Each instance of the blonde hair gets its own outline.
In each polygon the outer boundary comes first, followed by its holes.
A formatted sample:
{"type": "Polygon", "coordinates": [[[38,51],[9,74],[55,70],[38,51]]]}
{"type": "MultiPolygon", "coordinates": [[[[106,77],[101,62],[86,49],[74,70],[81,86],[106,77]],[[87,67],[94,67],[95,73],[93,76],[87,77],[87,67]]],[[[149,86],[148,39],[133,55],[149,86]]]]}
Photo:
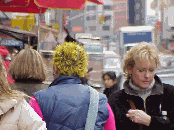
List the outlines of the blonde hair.
{"type": "Polygon", "coordinates": [[[124,75],[126,79],[130,79],[130,74],[128,72],[128,67],[134,67],[136,59],[137,60],[143,60],[148,61],[146,60],[151,60],[155,61],[157,69],[160,65],[159,57],[158,56],[159,52],[157,48],[153,43],[142,42],[137,45],[133,47],[125,54],[123,64],[124,62],[123,67],[123,69],[124,75]]]}
{"type": "Polygon", "coordinates": [[[2,58],[0,55],[0,101],[2,101],[6,99],[16,99],[14,98],[19,99],[21,99],[25,97],[29,97],[28,95],[24,94],[24,93],[17,90],[12,90],[10,87],[8,82],[7,81],[7,75],[5,67],[4,67],[2,58]]]}
{"type": "Polygon", "coordinates": [[[72,75],[82,77],[84,77],[84,73],[88,72],[86,66],[88,65],[87,54],[83,48],[75,42],[65,42],[65,43],[61,45],[56,47],[56,52],[54,53],[53,60],[53,65],[55,65],[57,66],[59,70],[59,74],[62,75],[72,75]]]}
{"type": "Polygon", "coordinates": [[[40,53],[33,49],[23,49],[16,55],[10,64],[8,71],[11,76],[16,80],[25,79],[31,79],[35,80],[44,81],[46,78],[46,65],[45,65],[41,56],[40,53]]]}

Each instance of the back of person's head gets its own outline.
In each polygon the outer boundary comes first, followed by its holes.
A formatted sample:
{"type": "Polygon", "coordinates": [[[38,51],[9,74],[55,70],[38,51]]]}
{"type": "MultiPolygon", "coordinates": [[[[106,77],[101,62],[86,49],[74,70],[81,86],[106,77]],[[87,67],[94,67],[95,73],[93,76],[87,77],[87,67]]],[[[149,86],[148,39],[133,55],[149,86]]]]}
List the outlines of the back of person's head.
{"type": "Polygon", "coordinates": [[[23,49],[16,55],[10,64],[9,69],[8,68],[9,73],[15,81],[24,81],[31,80],[41,82],[45,80],[46,78],[46,65],[45,65],[41,56],[40,53],[33,49],[23,49]]]}
{"type": "Polygon", "coordinates": [[[105,75],[110,76],[108,77],[114,81],[115,79],[116,81],[116,75],[114,71],[108,71],[102,74],[102,78],[104,81],[104,77],[105,75]]]}
{"type": "Polygon", "coordinates": [[[88,65],[87,54],[83,48],[75,42],[65,42],[65,43],[56,47],[56,52],[54,53],[53,60],[53,65],[57,66],[57,67],[59,70],[59,74],[62,75],[71,75],[75,76],[84,77],[84,73],[86,73],[88,71],[86,67],[88,65]]]}
{"type": "Polygon", "coordinates": [[[133,47],[125,54],[124,59],[123,69],[124,75],[126,79],[130,79],[130,77],[128,73],[128,67],[134,67],[135,63],[138,61],[146,61],[150,60],[155,61],[155,62],[157,69],[160,65],[159,56],[158,57],[159,52],[155,44],[152,43],[142,42],[133,47]]]}
{"type": "Polygon", "coordinates": [[[23,98],[21,97],[27,96],[27,95],[21,92],[16,90],[12,90],[10,87],[9,83],[7,81],[7,75],[5,67],[4,67],[2,58],[0,55],[0,101],[2,101],[6,99],[19,98],[23,98]]]}

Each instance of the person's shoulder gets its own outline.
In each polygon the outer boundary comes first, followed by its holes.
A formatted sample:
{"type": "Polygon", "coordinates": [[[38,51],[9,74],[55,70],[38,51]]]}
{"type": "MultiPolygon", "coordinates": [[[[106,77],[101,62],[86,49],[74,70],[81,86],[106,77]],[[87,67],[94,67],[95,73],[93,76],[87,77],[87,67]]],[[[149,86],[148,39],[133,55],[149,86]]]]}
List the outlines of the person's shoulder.
{"type": "Polygon", "coordinates": [[[167,93],[173,93],[174,95],[174,86],[170,84],[167,84],[163,83],[164,91],[167,91],[167,93]]]}
{"type": "Polygon", "coordinates": [[[105,94],[98,92],[99,94],[99,100],[107,100],[107,98],[105,94]]]}
{"type": "Polygon", "coordinates": [[[124,91],[124,89],[118,91],[116,91],[113,93],[108,97],[108,101],[111,101],[115,100],[115,101],[120,99],[123,95],[124,91]]]}
{"type": "Polygon", "coordinates": [[[39,90],[33,93],[33,94],[35,97],[41,95],[45,95],[43,96],[50,95],[50,93],[52,93],[50,88],[49,87],[41,90],[39,90]]]}

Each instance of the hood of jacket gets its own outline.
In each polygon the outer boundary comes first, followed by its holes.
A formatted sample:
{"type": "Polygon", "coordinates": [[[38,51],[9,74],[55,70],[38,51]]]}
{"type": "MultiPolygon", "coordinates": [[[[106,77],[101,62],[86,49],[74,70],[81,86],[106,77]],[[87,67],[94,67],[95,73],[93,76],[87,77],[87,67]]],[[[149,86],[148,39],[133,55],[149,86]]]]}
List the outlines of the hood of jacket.
{"type": "Polygon", "coordinates": [[[11,108],[15,107],[15,105],[16,105],[20,102],[18,100],[14,99],[5,99],[4,101],[0,102],[0,115],[7,113],[11,108]]]}
{"type": "Polygon", "coordinates": [[[59,84],[59,85],[64,84],[81,84],[81,79],[80,81],[79,77],[75,76],[72,76],[62,75],[60,76],[53,81],[49,86],[49,87],[52,86],[59,84]]]}

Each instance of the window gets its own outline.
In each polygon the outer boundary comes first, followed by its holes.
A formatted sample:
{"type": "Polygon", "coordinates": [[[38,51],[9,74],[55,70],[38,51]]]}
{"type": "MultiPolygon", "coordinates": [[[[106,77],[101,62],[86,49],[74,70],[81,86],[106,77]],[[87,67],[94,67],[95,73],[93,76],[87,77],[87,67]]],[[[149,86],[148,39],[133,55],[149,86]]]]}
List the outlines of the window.
{"type": "Polygon", "coordinates": [[[86,19],[87,21],[96,20],[96,15],[92,15],[94,16],[87,16],[86,19]]]}
{"type": "Polygon", "coordinates": [[[108,35],[106,35],[101,38],[104,40],[109,40],[110,38],[110,36],[108,35]]]}
{"type": "Polygon", "coordinates": [[[103,8],[103,10],[112,10],[112,6],[110,5],[104,5],[103,8]]]}
{"type": "Polygon", "coordinates": [[[88,11],[92,10],[96,10],[96,6],[94,5],[92,6],[87,6],[86,10],[88,11]]]}
{"type": "Polygon", "coordinates": [[[111,15],[106,15],[105,18],[106,22],[108,20],[111,20],[111,15]]]}
{"type": "Polygon", "coordinates": [[[103,31],[110,31],[110,26],[109,25],[105,25],[104,27],[103,25],[103,31]]]}
{"type": "Polygon", "coordinates": [[[96,26],[91,26],[89,27],[90,31],[96,31],[96,26]]]}

